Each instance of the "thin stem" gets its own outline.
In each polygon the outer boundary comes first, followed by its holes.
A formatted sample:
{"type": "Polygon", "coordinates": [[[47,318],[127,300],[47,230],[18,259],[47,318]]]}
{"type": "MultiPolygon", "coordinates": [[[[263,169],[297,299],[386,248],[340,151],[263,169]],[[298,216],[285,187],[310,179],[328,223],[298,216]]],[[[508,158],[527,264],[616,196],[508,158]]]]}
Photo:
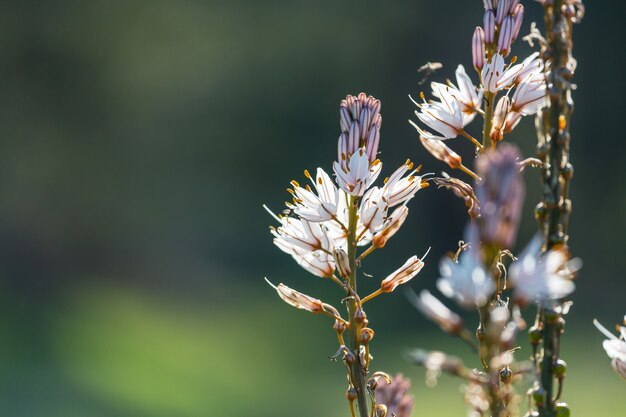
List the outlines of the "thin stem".
{"type": "Polygon", "coordinates": [[[358,263],[359,263],[369,255],[377,249],[377,247],[373,245],[372,245],[368,248],[358,257],[357,262],[358,263]]]}
{"type": "Polygon", "coordinates": [[[468,139],[480,150],[482,150],[483,146],[478,140],[469,134],[464,130],[462,130],[461,133],[461,135],[468,139]]]}
{"type": "Polygon", "coordinates": [[[361,300],[361,304],[363,304],[368,301],[383,293],[382,289],[379,289],[377,290],[365,297],[361,300]]]}
{"type": "Polygon", "coordinates": [[[468,175],[472,177],[473,179],[477,181],[480,180],[480,177],[464,165],[462,163],[459,167],[460,170],[464,172],[468,175]]]}
{"type": "Polygon", "coordinates": [[[495,100],[496,95],[495,93],[485,92],[484,97],[484,113],[483,138],[481,152],[484,152],[485,149],[489,149],[493,146],[491,142],[490,134],[492,126],[493,120],[494,105],[493,101],[495,100]]]}
{"type": "MultiPolygon", "coordinates": [[[[357,398],[360,417],[368,417],[368,411],[367,398],[365,386],[365,371],[360,361],[360,344],[359,337],[362,326],[355,318],[355,314],[357,309],[357,304],[355,298],[348,299],[349,327],[349,335],[355,359],[352,365],[352,383],[357,393],[357,398]]],[[[349,264],[351,273],[347,278],[348,284],[356,294],[357,288],[356,235],[357,223],[358,197],[350,196],[348,199],[348,236],[347,240],[349,264]]]]}

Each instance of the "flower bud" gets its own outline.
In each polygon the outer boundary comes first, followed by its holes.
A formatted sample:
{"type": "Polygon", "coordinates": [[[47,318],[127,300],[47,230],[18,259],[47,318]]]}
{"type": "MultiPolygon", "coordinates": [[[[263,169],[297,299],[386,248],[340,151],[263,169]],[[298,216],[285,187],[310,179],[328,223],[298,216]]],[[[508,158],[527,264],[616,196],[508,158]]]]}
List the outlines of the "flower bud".
{"type": "Polygon", "coordinates": [[[496,13],[496,18],[495,20],[498,25],[501,25],[505,18],[508,14],[510,10],[510,0],[498,0],[498,3],[496,13]]]}
{"type": "Polygon", "coordinates": [[[349,259],[347,253],[343,249],[339,248],[334,248],[333,255],[337,269],[341,277],[348,277],[351,273],[351,271],[349,263],[349,259]]]}
{"type": "Polygon", "coordinates": [[[490,135],[491,141],[498,142],[503,139],[503,133],[505,125],[507,115],[510,109],[510,100],[508,96],[503,96],[498,102],[495,109],[490,135]]]}
{"type": "Polygon", "coordinates": [[[361,308],[359,308],[355,311],[354,316],[354,320],[358,323],[362,323],[366,320],[366,315],[365,311],[361,308]]]}
{"type": "Polygon", "coordinates": [[[386,417],[387,415],[387,406],[383,404],[377,404],[375,408],[375,416],[378,417],[386,417]]]}
{"type": "Polygon", "coordinates": [[[553,366],[553,370],[554,376],[558,379],[562,379],[564,378],[566,373],[567,365],[565,361],[561,359],[557,359],[556,363],[553,366]]]}
{"type": "Polygon", "coordinates": [[[473,35],[472,42],[472,49],[473,65],[476,71],[480,73],[484,65],[485,61],[485,34],[484,30],[480,27],[476,27],[473,35]]]}
{"type": "Polygon", "coordinates": [[[425,149],[434,157],[439,160],[446,163],[453,169],[458,169],[462,164],[462,158],[440,140],[428,139],[420,135],[420,140],[425,149]]]}
{"type": "Polygon", "coordinates": [[[494,0],[483,0],[485,11],[489,10],[493,11],[494,7],[494,0]]]}
{"type": "Polygon", "coordinates": [[[288,287],[281,283],[277,286],[274,286],[270,283],[277,292],[280,298],[288,304],[296,308],[305,310],[317,314],[324,311],[324,303],[320,300],[314,298],[299,292],[288,287]]]}
{"type": "Polygon", "coordinates": [[[494,14],[492,10],[485,11],[483,26],[484,26],[484,38],[486,44],[490,44],[494,42],[495,32],[495,18],[494,14]]]}
{"type": "Polygon", "coordinates": [[[355,388],[351,386],[350,386],[346,392],[346,398],[350,401],[354,401],[357,397],[357,392],[355,388]]]}
{"type": "Polygon", "coordinates": [[[374,335],[374,331],[370,328],[363,328],[361,331],[360,337],[360,341],[362,344],[366,344],[373,339],[374,335]]]}
{"type": "Polygon", "coordinates": [[[570,417],[570,410],[568,405],[564,402],[557,402],[555,405],[555,417],[570,417]]]}
{"type": "Polygon", "coordinates": [[[497,48],[501,55],[505,57],[508,55],[511,49],[511,44],[513,39],[513,35],[514,25],[513,17],[507,16],[504,20],[500,28],[499,36],[498,41],[497,48]]]}
{"type": "Polygon", "coordinates": [[[495,149],[480,156],[476,163],[477,174],[483,179],[477,183],[476,195],[481,207],[481,216],[478,223],[479,228],[480,240],[488,245],[492,245],[500,249],[511,248],[515,240],[520,220],[525,190],[524,183],[518,168],[519,151],[512,145],[504,144],[495,149]]]}
{"type": "Polygon", "coordinates": [[[402,374],[397,374],[389,384],[380,384],[377,388],[375,394],[376,403],[380,405],[385,405],[387,409],[387,416],[406,417],[410,417],[414,402],[414,398],[409,394],[410,383],[409,379],[404,377],[402,374]]]}
{"type": "Polygon", "coordinates": [[[407,282],[420,272],[424,265],[424,262],[416,256],[413,256],[406,261],[404,265],[395,271],[382,281],[381,286],[381,291],[388,293],[392,292],[398,286],[407,282]]]}
{"type": "Polygon", "coordinates": [[[379,248],[384,247],[389,239],[399,230],[405,221],[408,215],[409,210],[406,205],[399,205],[392,213],[387,220],[383,229],[374,236],[372,240],[373,245],[379,248]]]}
{"type": "Polygon", "coordinates": [[[475,195],[474,190],[470,185],[458,179],[449,177],[447,178],[434,178],[434,182],[439,188],[444,187],[452,191],[457,196],[464,199],[470,218],[474,219],[480,216],[480,212],[479,203],[475,195]]]}
{"type": "Polygon", "coordinates": [[[544,406],[547,399],[547,394],[545,390],[537,384],[534,388],[531,393],[531,395],[537,407],[542,407],[544,406]]]}
{"type": "Polygon", "coordinates": [[[514,42],[518,37],[522,26],[524,14],[524,8],[522,4],[517,4],[512,12],[513,18],[513,23],[512,42],[514,42]]]}

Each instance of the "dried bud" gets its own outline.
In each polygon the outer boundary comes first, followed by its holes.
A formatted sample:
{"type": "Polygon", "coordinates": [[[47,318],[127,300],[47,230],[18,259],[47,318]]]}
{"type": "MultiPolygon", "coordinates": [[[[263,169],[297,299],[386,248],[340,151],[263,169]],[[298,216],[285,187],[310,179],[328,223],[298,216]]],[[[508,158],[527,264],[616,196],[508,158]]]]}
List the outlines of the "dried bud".
{"type": "Polygon", "coordinates": [[[406,205],[401,205],[394,210],[387,220],[383,229],[375,235],[372,240],[373,245],[379,248],[384,247],[389,239],[395,235],[395,234],[401,227],[405,221],[408,215],[409,210],[406,205]]]}
{"type": "Polygon", "coordinates": [[[357,392],[355,388],[351,386],[350,386],[346,392],[346,397],[349,401],[353,401],[356,400],[357,396],[357,392]]]}
{"type": "Polygon", "coordinates": [[[388,293],[392,292],[398,286],[407,282],[420,272],[424,265],[424,263],[421,259],[414,255],[406,261],[404,265],[395,271],[382,281],[381,286],[381,291],[388,293]]]}
{"type": "Polygon", "coordinates": [[[401,374],[397,374],[389,384],[382,384],[377,387],[375,395],[376,403],[380,405],[385,405],[387,409],[387,415],[399,417],[410,417],[411,412],[413,407],[414,399],[409,393],[410,381],[401,374]]]}
{"type": "Polygon", "coordinates": [[[449,165],[453,169],[458,169],[462,164],[462,158],[440,140],[428,139],[420,135],[420,140],[425,149],[433,156],[437,159],[449,165]]]}
{"type": "Polygon", "coordinates": [[[500,142],[503,138],[503,134],[507,115],[510,109],[511,102],[508,96],[503,96],[498,102],[495,109],[490,135],[491,140],[495,142],[500,142]]]}
{"type": "Polygon", "coordinates": [[[511,382],[512,377],[512,373],[511,368],[507,366],[500,370],[499,374],[500,378],[500,379],[503,383],[508,384],[511,382]]]}
{"type": "Polygon", "coordinates": [[[519,172],[517,164],[519,153],[516,147],[504,143],[494,151],[483,154],[476,162],[477,171],[482,180],[477,183],[476,195],[481,204],[481,217],[479,221],[479,232],[481,241],[499,248],[512,248],[516,236],[521,214],[525,190],[524,183],[519,172]]]}
{"type": "Polygon", "coordinates": [[[445,306],[440,300],[435,297],[427,290],[422,290],[418,296],[413,293],[413,296],[409,299],[415,307],[425,316],[436,323],[446,332],[453,334],[459,334],[463,329],[463,322],[459,315],[458,315],[445,306]]]}
{"type": "Polygon", "coordinates": [[[360,337],[360,341],[362,344],[366,344],[373,339],[374,335],[374,331],[370,328],[363,328],[361,331],[360,337]]]}
{"type": "Polygon", "coordinates": [[[492,10],[485,11],[483,26],[484,26],[484,38],[486,44],[490,44],[494,42],[495,34],[495,18],[494,14],[492,10]]]}
{"type": "Polygon", "coordinates": [[[472,49],[473,65],[476,71],[480,73],[484,65],[485,61],[485,34],[484,30],[480,27],[476,27],[473,35],[472,42],[472,49]]]}
{"type": "Polygon", "coordinates": [[[448,178],[434,178],[433,180],[439,188],[444,187],[452,191],[459,197],[464,199],[470,218],[475,219],[479,217],[480,213],[480,209],[478,200],[475,195],[473,188],[468,184],[456,178],[446,177],[448,178]]]}
{"type": "Polygon", "coordinates": [[[367,320],[365,311],[361,308],[359,308],[355,311],[354,316],[354,320],[358,323],[362,323],[366,321],[367,320]]]}
{"type": "Polygon", "coordinates": [[[504,20],[502,24],[500,29],[497,48],[501,55],[505,57],[510,53],[513,36],[514,26],[514,22],[513,17],[507,16],[504,20]]]}
{"type": "Polygon", "coordinates": [[[378,417],[386,417],[387,415],[387,406],[383,404],[377,404],[375,408],[375,416],[378,417]]]}
{"type": "Polygon", "coordinates": [[[339,273],[341,277],[348,277],[351,273],[351,271],[349,263],[349,259],[347,253],[343,249],[339,248],[335,248],[333,254],[336,266],[339,273]]]}
{"type": "Polygon", "coordinates": [[[267,282],[274,287],[281,299],[290,305],[296,308],[301,309],[317,314],[324,311],[324,303],[320,300],[301,293],[288,287],[281,283],[277,286],[273,286],[268,280],[267,282]]]}

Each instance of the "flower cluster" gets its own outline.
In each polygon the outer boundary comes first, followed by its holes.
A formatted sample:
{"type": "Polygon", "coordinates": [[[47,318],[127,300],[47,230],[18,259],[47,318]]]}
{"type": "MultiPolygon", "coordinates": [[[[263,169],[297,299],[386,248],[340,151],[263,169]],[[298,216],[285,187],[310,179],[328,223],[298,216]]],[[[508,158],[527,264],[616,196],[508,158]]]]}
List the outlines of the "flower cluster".
{"type": "MultiPolygon", "coordinates": [[[[417,275],[424,266],[423,257],[412,256],[399,268],[380,281],[379,289],[364,297],[360,297],[356,290],[357,272],[364,258],[377,249],[383,248],[402,226],[408,215],[407,203],[421,189],[429,185],[409,159],[379,185],[374,185],[381,172],[383,164],[377,157],[382,119],[380,113],[381,101],[362,93],[357,96],[348,96],[340,104],[340,129],[337,160],[333,164],[334,179],[321,168],[317,168],[314,175],[305,169],[304,174],[308,183],[301,184],[293,179],[288,190],[292,200],[287,202],[285,211],[275,214],[265,207],[279,224],[270,229],[277,247],[294,258],[297,263],[313,275],[330,279],[345,290],[348,319],[344,320],[338,310],[330,305],[281,284],[273,286],[282,300],[293,307],[328,316],[335,319],[334,329],[337,334],[340,347],[334,358],[341,356],[348,370],[349,387],[347,394],[353,416],[355,400],[362,415],[368,411],[364,379],[368,372],[370,362],[369,343],[375,332],[369,327],[363,304],[381,294],[391,292],[417,275]],[[343,339],[346,330],[349,336],[348,342],[343,339]],[[368,247],[358,254],[358,247],[368,247]]],[[[387,406],[379,403],[371,410],[379,415],[387,406]]]]}

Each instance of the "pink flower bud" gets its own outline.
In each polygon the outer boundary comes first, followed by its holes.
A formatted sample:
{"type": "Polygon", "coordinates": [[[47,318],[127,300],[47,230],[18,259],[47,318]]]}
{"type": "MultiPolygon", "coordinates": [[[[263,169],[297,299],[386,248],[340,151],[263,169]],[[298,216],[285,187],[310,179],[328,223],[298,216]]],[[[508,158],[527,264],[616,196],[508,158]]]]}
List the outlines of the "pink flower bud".
{"type": "Polygon", "coordinates": [[[505,17],[509,14],[510,8],[510,0],[498,0],[498,3],[496,13],[496,22],[499,26],[503,21],[505,17]]]}
{"type": "Polygon", "coordinates": [[[506,120],[506,117],[510,109],[510,100],[508,96],[503,96],[498,102],[495,109],[490,136],[491,140],[495,142],[502,140],[503,136],[504,125],[506,120]]]}
{"type": "Polygon", "coordinates": [[[507,16],[504,20],[500,28],[498,43],[497,48],[502,56],[507,56],[510,52],[513,35],[513,27],[514,23],[513,21],[513,17],[507,16]]]}
{"type": "Polygon", "coordinates": [[[484,20],[484,33],[485,43],[490,44],[494,42],[495,32],[495,18],[494,14],[492,10],[485,11],[484,20]]]}
{"type": "Polygon", "coordinates": [[[458,169],[462,164],[462,158],[456,153],[441,141],[439,140],[428,139],[420,135],[420,140],[425,149],[433,156],[437,159],[448,164],[452,169],[458,169]]]}
{"type": "Polygon", "coordinates": [[[472,42],[472,49],[473,65],[476,71],[480,73],[484,65],[485,61],[485,35],[484,30],[480,27],[476,27],[473,35],[472,42]]]}
{"type": "Polygon", "coordinates": [[[523,5],[519,4],[518,4],[513,12],[513,28],[512,43],[516,40],[519,35],[523,21],[524,13],[524,9],[523,5]]]}

